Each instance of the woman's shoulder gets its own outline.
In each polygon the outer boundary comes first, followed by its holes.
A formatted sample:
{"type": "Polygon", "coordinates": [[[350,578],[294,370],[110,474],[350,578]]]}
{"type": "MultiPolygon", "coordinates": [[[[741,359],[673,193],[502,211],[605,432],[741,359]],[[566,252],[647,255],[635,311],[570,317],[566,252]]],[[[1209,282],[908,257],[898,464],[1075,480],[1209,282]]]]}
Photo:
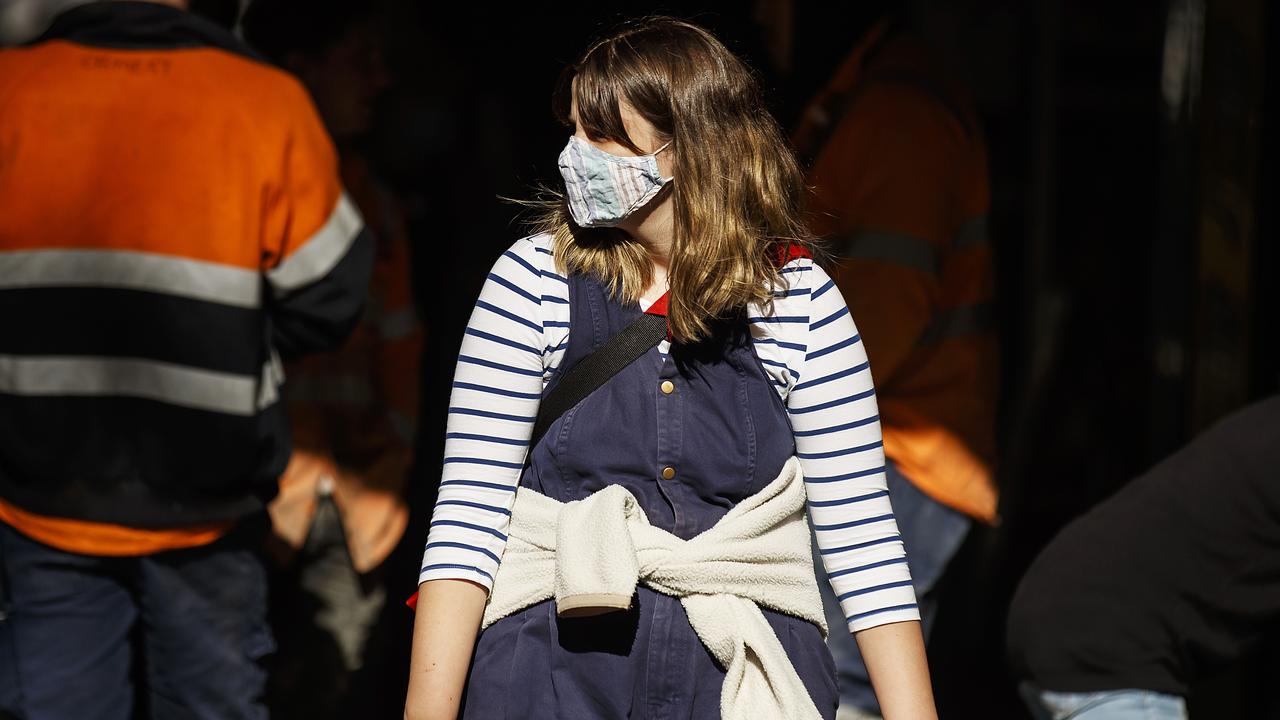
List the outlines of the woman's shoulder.
{"type": "Polygon", "coordinates": [[[834,290],[834,282],[818,262],[808,254],[789,258],[779,269],[779,283],[771,288],[771,302],[765,307],[754,304],[747,311],[753,323],[753,331],[767,342],[778,342],[797,347],[806,346],[813,323],[833,312],[838,306],[843,308],[843,299],[838,290],[834,290]]]}
{"type": "Polygon", "coordinates": [[[532,252],[548,258],[552,257],[554,241],[554,236],[549,233],[541,233],[524,237],[516,241],[514,246],[524,248],[526,252],[532,252]]]}
{"type": "Polygon", "coordinates": [[[540,313],[544,326],[551,320],[558,322],[565,318],[559,318],[568,302],[569,282],[557,269],[552,252],[553,238],[548,235],[533,235],[517,240],[500,254],[492,266],[487,285],[492,286],[495,300],[490,301],[509,309],[521,304],[539,306],[540,310],[528,308],[521,312],[540,313]]]}
{"type": "Polygon", "coordinates": [[[783,315],[788,316],[807,315],[812,295],[832,280],[809,253],[795,253],[783,259],[778,268],[780,284],[771,288],[773,303],[772,315],[783,315]]]}
{"type": "Polygon", "coordinates": [[[788,285],[795,286],[806,284],[811,274],[818,266],[810,255],[798,256],[789,259],[779,267],[779,272],[788,285]]]}
{"type": "Polygon", "coordinates": [[[493,272],[499,276],[509,280],[517,281],[524,286],[529,279],[520,276],[524,274],[530,275],[533,279],[558,278],[552,253],[553,238],[548,235],[533,235],[518,239],[500,254],[493,264],[493,272]]]}
{"type": "Polygon", "coordinates": [[[816,289],[831,279],[815,258],[814,253],[806,246],[789,244],[776,246],[774,261],[779,271],[783,287],[774,289],[774,297],[780,297],[785,292],[787,297],[806,295],[808,290],[816,289]]]}
{"type": "Polygon", "coordinates": [[[553,252],[554,237],[545,233],[523,237],[517,240],[504,252],[504,256],[513,256],[534,265],[540,269],[554,269],[553,252]]]}

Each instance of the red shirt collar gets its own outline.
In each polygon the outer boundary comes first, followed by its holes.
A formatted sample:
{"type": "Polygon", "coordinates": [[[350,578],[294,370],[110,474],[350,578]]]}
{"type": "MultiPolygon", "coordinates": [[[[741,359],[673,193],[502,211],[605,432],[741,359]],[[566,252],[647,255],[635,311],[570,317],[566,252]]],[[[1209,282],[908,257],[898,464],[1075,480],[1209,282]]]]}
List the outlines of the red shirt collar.
{"type": "Polygon", "coordinates": [[[669,309],[669,292],[665,293],[648,308],[644,312],[651,315],[667,316],[669,309]]]}
{"type": "Polygon", "coordinates": [[[790,262],[797,259],[802,258],[812,259],[812,253],[807,249],[801,246],[788,243],[786,246],[775,246],[776,255],[775,260],[778,268],[782,268],[790,262]]]}

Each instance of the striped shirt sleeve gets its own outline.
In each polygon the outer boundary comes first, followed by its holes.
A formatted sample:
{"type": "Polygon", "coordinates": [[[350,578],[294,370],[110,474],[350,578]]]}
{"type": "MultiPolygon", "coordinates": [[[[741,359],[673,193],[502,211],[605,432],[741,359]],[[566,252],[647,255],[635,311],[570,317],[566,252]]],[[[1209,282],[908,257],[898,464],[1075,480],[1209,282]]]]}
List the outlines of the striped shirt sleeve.
{"type": "Polygon", "coordinates": [[[902,543],[888,496],[885,472],[885,459],[875,392],[865,349],[842,296],[826,273],[808,259],[793,261],[790,267],[808,267],[806,272],[792,274],[794,291],[775,301],[775,314],[781,317],[805,317],[808,321],[787,331],[793,351],[789,360],[787,405],[794,432],[798,456],[805,474],[810,516],[822,560],[851,632],[889,623],[920,618],[902,543]]]}
{"type": "Polygon", "coordinates": [[[525,238],[501,256],[487,278],[466,329],[455,372],[450,401],[442,476],[420,574],[420,582],[436,579],[467,579],[490,588],[506,543],[506,533],[544,383],[563,355],[568,322],[544,321],[567,311],[567,284],[555,273],[545,241],[525,238]]]}

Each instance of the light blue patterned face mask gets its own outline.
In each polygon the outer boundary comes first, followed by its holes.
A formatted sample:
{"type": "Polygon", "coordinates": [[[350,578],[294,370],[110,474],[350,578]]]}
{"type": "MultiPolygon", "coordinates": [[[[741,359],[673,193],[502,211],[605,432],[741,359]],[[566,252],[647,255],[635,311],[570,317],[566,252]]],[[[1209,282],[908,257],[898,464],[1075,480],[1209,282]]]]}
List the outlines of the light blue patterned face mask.
{"type": "Polygon", "coordinates": [[[583,227],[613,227],[651,200],[671,178],[663,178],[659,172],[656,154],[668,147],[669,142],[651,154],[631,157],[610,154],[573,135],[559,157],[558,165],[565,183],[569,208],[575,223],[583,227]]]}

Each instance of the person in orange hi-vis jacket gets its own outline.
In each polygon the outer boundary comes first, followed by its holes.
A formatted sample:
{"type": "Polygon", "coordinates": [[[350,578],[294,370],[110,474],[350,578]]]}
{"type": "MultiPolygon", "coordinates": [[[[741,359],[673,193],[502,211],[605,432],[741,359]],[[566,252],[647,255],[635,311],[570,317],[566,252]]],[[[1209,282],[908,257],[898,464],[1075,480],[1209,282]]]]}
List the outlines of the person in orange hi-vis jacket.
{"type": "MultiPolygon", "coordinates": [[[[927,635],[937,608],[933,589],[974,522],[997,523],[997,490],[993,477],[999,344],[992,321],[994,269],[985,225],[989,201],[986,152],[981,127],[964,87],[944,70],[925,42],[902,22],[883,15],[871,23],[802,116],[792,139],[800,153],[810,159],[811,227],[826,240],[834,262],[832,277],[860,324],[878,394],[891,497],[903,537],[927,635]]],[[[856,649],[832,636],[841,680],[843,717],[874,716],[878,709],[856,649]]]]}
{"type": "Polygon", "coordinates": [[[265,718],[266,657],[275,649],[268,621],[267,572],[262,555],[266,510],[290,455],[288,414],[282,398],[281,360],[340,346],[362,312],[375,250],[360,214],[340,184],[336,150],[302,83],[262,60],[226,29],[182,9],[183,1],[83,3],[57,16],[43,36],[25,46],[0,50],[0,716],[28,718],[96,717],[124,720],[144,711],[149,718],[265,718]]]}

